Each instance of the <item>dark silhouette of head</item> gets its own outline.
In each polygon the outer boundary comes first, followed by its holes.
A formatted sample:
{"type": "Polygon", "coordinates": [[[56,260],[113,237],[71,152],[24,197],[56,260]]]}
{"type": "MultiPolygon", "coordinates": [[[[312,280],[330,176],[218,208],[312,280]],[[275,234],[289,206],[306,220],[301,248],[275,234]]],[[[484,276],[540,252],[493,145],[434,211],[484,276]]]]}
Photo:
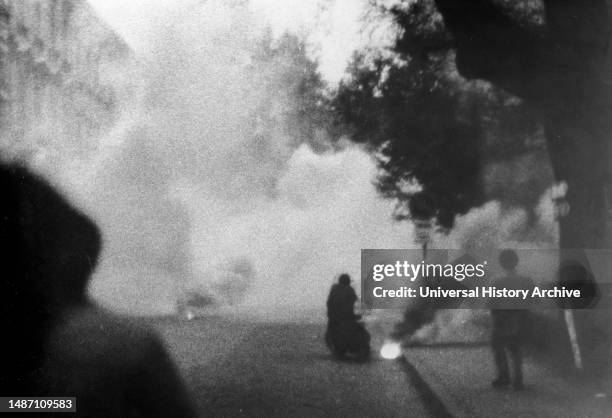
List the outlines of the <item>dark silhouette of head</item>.
{"type": "Polygon", "coordinates": [[[500,252],[499,258],[499,262],[502,268],[507,271],[511,271],[515,269],[518,264],[519,260],[517,253],[511,249],[506,249],[500,252]]]}
{"type": "Polygon", "coordinates": [[[570,290],[580,290],[580,297],[568,301],[564,300],[560,301],[565,308],[578,309],[585,309],[596,305],[600,298],[599,286],[596,281],[594,276],[588,268],[582,263],[576,260],[566,260],[561,265],[558,276],[557,285],[565,287],[570,290]]]}
{"type": "Polygon", "coordinates": [[[100,249],[101,242],[99,230],[89,219],[74,208],[44,180],[19,166],[2,164],[0,168],[0,250],[3,255],[3,266],[5,273],[0,281],[0,323],[8,338],[2,346],[9,352],[3,356],[3,372],[0,378],[0,391],[7,394],[31,393],[32,381],[41,362],[45,334],[53,320],[67,307],[87,302],[86,288],[89,277],[95,266],[100,249]]]}
{"type": "Polygon", "coordinates": [[[348,274],[344,273],[340,275],[338,279],[338,283],[342,285],[350,285],[351,281],[350,277],[348,274]]]}

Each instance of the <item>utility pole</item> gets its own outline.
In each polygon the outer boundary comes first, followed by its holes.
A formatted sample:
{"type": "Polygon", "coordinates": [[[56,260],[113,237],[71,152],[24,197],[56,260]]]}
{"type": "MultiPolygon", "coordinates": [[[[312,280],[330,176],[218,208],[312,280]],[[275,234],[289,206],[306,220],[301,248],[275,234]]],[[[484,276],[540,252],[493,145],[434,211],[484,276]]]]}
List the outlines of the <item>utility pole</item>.
{"type": "MultiPolygon", "coordinates": [[[[564,311],[564,318],[570,340],[574,361],[575,369],[582,370],[583,368],[582,356],[578,341],[576,327],[572,310],[565,308],[564,311]]],[[[555,217],[557,221],[569,214],[570,206],[565,197],[568,187],[566,183],[562,182],[552,187],[551,195],[554,206],[555,217]]]]}
{"type": "Polygon", "coordinates": [[[422,248],[422,256],[424,261],[426,260],[427,256],[428,243],[431,241],[431,235],[432,223],[430,219],[414,219],[415,233],[415,243],[421,244],[422,248]]]}

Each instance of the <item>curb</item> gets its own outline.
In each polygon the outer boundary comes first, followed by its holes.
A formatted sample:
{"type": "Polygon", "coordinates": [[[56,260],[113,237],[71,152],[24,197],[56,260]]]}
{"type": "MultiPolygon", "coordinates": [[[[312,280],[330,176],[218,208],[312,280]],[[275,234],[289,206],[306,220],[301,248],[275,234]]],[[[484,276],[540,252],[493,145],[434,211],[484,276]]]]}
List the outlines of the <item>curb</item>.
{"type": "MultiPolygon", "coordinates": [[[[409,362],[405,355],[402,355],[398,360],[406,373],[422,398],[424,403],[431,414],[436,417],[443,418],[453,418],[461,415],[452,414],[451,409],[454,405],[449,408],[448,403],[443,400],[439,395],[440,391],[435,389],[431,384],[427,382],[415,367],[414,365],[409,362]]],[[[458,411],[456,407],[454,411],[458,411]]]]}
{"type": "Polygon", "coordinates": [[[419,372],[414,362],[410,361],[408,356],[404,353],[399,360],[405,371],[410,377],[413,383],[423,398],[434,417],[473,418],[478,415],[477,411],[473,411],[469,406],[463,404],[453,397],[449,390],[440,380],[436,380],[436,375],[434,371],[428,371],[426,366],[419,372]],[[423,375],[428,376],[426,379],[423,375]]]}

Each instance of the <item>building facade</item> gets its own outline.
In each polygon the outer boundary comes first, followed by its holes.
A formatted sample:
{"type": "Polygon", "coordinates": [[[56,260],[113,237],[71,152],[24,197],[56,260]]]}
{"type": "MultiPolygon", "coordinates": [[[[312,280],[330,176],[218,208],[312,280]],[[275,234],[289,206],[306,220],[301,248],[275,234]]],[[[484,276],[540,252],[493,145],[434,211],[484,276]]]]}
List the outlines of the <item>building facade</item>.
{"type": "Polygon", "coordinates": [[[0,119],[2,127],[0,143],[3,149],[16,150],[22,149],[31,151],[37,147],[53,149],[53,141],[62,141],[62,147],[72,147],[76,152],[95,145],[95,140],[113,125],[119,117],[122,105],[130,92],[126,87],[125,78],[134,62],[132,52],[125,42],[98,17],[92,7],[84,0],[0,0],[0,119]]]}

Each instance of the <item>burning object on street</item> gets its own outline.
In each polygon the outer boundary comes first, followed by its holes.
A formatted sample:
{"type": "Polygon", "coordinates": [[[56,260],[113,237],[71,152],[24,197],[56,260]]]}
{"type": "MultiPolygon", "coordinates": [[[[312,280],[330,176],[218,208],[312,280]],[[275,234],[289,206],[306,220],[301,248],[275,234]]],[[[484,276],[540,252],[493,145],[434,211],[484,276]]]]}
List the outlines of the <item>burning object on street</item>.
{"type": "Polygon", "coordinates": [[[400,343],[395,341],[386,341],[383,345],[380,350],[380,354],[383,359],[393,360],[399,358],[402,352],[400,343]]]}
{"type": "Polygon", "coordinates": [[[255,275],[253,266],[249,260],[245,258],[236,258],[217,266],[209,271],[206,278],[207,280],[206,285],[202,284],[191,286],[177,303],[177,311],[180,316],[190,320],[220,306],[235,305],[239,304],[244,298],[255,275]]]}

